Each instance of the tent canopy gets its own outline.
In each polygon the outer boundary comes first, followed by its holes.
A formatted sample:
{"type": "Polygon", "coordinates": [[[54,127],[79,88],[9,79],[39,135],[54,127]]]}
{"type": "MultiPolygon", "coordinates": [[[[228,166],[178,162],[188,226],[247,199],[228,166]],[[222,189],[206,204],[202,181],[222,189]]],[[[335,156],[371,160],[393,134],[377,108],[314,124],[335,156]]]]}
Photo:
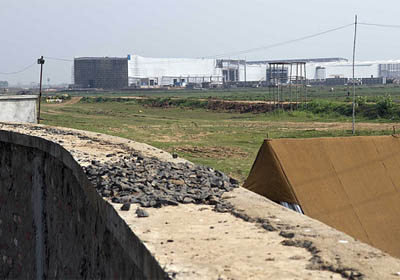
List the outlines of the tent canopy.
{"type": "Polygon", "coordinates": [[[377,136],[363,137],[354,137],[301,139],[287,139],[265,140],[259,151],[255,162],[245,183],[244,187],[277,202],[285,202],[299,204],[306,215],[321,221],[358,239],[400,258],[400,139],[396,136],[377,136]]]}

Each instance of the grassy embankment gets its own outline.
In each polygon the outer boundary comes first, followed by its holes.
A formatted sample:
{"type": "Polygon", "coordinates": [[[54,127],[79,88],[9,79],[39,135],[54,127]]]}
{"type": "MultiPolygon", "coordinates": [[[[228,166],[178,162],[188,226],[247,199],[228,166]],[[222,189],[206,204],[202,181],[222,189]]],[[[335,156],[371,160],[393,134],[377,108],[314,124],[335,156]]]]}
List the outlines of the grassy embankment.
{"type": "MultiPolygon", "coordinates": [[[[280,112],[260,114],[212,111],[205,108],[203,102],[188,96],[176,104],[172,104],[169,108],[152,107],[148,100],[113,100],[106,98],[102,98],[97,101],[92,99],[84,100],[76,104],[64,105],[43,105],[43,124],[75,128],[120,136],[149,144],[171,152],[176,152],[181,156],[199,164],[208,165],[223,171],[241,180],[245,180],[260,146],[264,138],[342,136],[350,136],[351,120],[348,113],[350,104],[346,101],[340,102],[329,99],[308,104],[307,109],[291,112],[280,112]],[[337,109],[336,105],[343,109],[337,109]]],[[[392,102],[387,111],[392,115],[379,115],[379,118],[371,118],[373,112],[378,112],[377,102],[369,103],[365,100],[361,100],[358,110],[363,106],[367,106],[369,114],[362,115],[362,121],[375,122],[388,122],[397,112],[397,105],[392,102]]],[[[391,124],[377,124],[373,126],[365,126],[356,133],[360,135],[373,135],[388,134],[392,133],[391,124]]],[[[259,90],[242,93],[245,97],[250,94],[259,94],[259,90]]],[[[365,95],[369,98],[376,98],[371,95],[365,95]]],[[[360,115],[365,114],[359,111],[360,115]]]]}

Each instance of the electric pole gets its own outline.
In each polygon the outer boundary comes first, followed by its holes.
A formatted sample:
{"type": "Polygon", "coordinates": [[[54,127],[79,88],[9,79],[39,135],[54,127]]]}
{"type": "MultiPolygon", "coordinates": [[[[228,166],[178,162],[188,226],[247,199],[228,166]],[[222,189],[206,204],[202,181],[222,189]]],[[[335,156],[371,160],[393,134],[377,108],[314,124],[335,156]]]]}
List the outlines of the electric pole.
{"type": "Polygon", "coordinates": [[[352,133],[354,136],[355,132],[355,107],[356,103],[355,90],[355,62],[356,44],[357,26],[357,15],[355,15],[355,20],[354,27],[355,25],[354,34],[353,55],[352,72],[353,91],[353,95],[352,114],[352,133]]]}
{"type": "Polygon", "coordinates": [[[42,80],[43,70],[43,66],[45,62],[45,61],[42,55],[37,61],[38,62],[36,63],[41,65],[40,76],[40,80],[39,97],[38,111],[37,118],[37,122],[39,125],[40,121],[40,112],[41,106],[42,88],[42,80]]]}

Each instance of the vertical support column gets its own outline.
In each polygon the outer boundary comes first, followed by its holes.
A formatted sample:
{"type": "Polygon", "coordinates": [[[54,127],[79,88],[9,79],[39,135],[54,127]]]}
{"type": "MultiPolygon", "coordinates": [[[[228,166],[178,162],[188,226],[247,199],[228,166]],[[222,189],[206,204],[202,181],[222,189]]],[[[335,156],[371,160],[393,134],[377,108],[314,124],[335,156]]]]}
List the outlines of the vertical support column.
{"type": "Polygon", "coordinates": [[[45,61],[42,55],[37,61],[37,63],[41,65],[40,74],[40,80],[39,97],[38,111],[37,118],[37,122],[39,125],[40,121],[40,116],[41,106],[42,88],[42,82],[43,66],[45,62],[45,61]]]}
{"type": "Polygon", "coordinates": [[[307,81],[306,66],[306,62],[304,62],[304,71],[305,87],[305,105],[307,109],[307,101],[308,103],[307,96],[308,91],[307,84],[308,86],[307,81]]]}
{"type": "Polygon", "coordinates": [[[246,58],[244,61],[244,86],[247,87],[247,67],[246,69],[247,65],[246,58]]]}
{"type": "Polygon", "coordinates": [[[289,76],[288,79],[289,85],[290,101],[290,110],[293,111],[293,106],[292,89],[292,63],[290,63],[289,66],[290,68],[288,69],[289,73],[288,72],[289,76]]]}
{"type": "Polygon", "coordinates": [[[296,110],[298,109],[299,97],[299,88],[298,84],[299,78],[299,65],[296,61],[296,110]]]}
{"type": "Polygon", "coordinates": [[[229,84],[230,81],[230,59],[228,60],[227,73],[227,78],[229,84]]]}

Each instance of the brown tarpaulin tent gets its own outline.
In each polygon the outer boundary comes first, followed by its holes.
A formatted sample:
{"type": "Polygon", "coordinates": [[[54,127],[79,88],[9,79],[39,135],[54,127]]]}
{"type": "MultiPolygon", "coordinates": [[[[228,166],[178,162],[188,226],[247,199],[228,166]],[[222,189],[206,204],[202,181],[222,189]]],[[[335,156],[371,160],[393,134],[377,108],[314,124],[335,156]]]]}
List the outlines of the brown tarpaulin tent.
{"type": "Polygon", "coordinates": [[[257,156],[244,187],[277,202],[286,202],[299,204],[306,215],[321,221],[358,239],[400,258],[400,139],[396,136],[375,136],[363,137],[354,137],[301,139],[287,139],[265,140],[257,156]]]}

